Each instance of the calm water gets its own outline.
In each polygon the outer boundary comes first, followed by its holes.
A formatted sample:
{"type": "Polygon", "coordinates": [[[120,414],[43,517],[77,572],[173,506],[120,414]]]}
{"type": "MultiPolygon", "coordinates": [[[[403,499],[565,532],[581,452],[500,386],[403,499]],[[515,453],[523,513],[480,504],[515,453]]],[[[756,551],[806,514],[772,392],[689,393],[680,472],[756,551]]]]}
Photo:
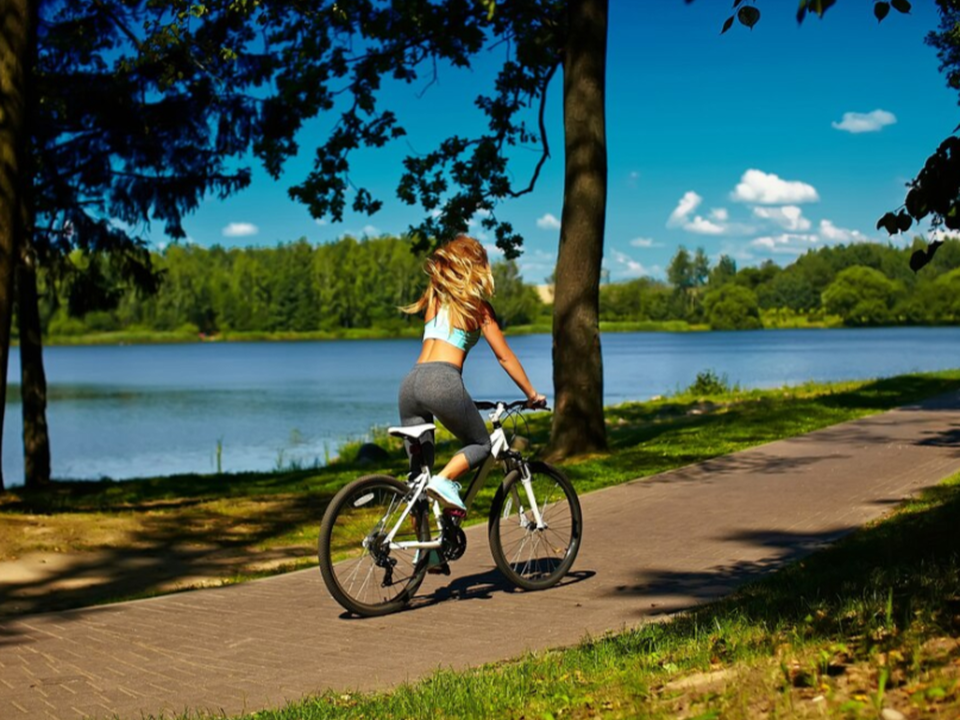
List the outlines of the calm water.
{"type": "MultiPolygon", "coordinates": [[[[419,340],[378,340],[306,343],[206,344],[158,346],[48,348],[45,357],[51,400],[48,408],[54,477],[79,479],[114,478],[215,471],[218,443],[223,471],[266,470],[293,464],[323,463],[344,440],[362,438],[372,426],[396,423],[396,388],[418,354],[419,340]]],[[[960,328],[899,328],[895,329],[774,331],[735,333],[637,333],[604,335],[605,404],[648,398],[688,386],[700,371],[711,369],[746,387],[772,387],[812,380],[859,379],[960,366],[960,328]]],[[[517,398],[519,394],[484,344],[474,349],[463,376],[475,399],[517,398]]],[[[535,386],[550,397],[552,388],[551,337],[542,335],[511,338],[510,343],[524,364],[535,386]]],[[[8,485],[22,482],[20,405],[7,403],[3,448],[3,472],[8,485]]],[[[10,382],[19,382],[19,362],[15,352],[11,358],[10,382]]]]}

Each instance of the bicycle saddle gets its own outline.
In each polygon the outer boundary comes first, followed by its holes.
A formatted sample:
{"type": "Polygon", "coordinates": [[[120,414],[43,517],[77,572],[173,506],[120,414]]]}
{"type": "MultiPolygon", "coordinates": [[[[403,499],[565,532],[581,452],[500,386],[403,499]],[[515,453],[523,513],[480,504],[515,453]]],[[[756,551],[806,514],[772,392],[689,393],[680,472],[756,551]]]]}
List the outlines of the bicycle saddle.
{"type": "Polygon", "coordinates": [[[396,427],[389,427],[387,431],[391,436],[404,437],[413,440],[417,440],[426,433],[432,431],[436,428],[435,424],[429,423],[415,425],[396,427]]]}

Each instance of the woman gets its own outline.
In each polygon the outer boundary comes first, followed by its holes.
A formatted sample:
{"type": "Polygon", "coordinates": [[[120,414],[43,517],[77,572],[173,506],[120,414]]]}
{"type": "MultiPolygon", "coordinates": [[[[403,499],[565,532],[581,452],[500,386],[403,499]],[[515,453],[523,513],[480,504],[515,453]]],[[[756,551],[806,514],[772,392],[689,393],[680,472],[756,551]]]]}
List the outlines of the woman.
{"type": "MultiPolygon", "coordinates": [[[[401,423],[406,426],[433,422],[437,419],[460,440],[463,446],[439,473],[433,475],[426,488],[427,493],[446,507],[465,510],[455,479],[468,470],[478,467],[491,453],[490,441],[485,424],[463,384],[461,373],[466,356],[482,334],[504,369],[525,395],[530,407],[545,406],[546,399],[534,389],[519,361],[506,342],[488,298],[494,294],[493,277],[485,249],[476,239],[461,235],[436,250],[425,263],[425,271],[429,278],[428,286],[418,301],[402,309],[406,313],[424,313],[425,321],[422,350],[415,366],[401,383],[399,394],[401,423]]],[[[433,467],[433,443],[423,444],[424,460],[433,467]]]]}

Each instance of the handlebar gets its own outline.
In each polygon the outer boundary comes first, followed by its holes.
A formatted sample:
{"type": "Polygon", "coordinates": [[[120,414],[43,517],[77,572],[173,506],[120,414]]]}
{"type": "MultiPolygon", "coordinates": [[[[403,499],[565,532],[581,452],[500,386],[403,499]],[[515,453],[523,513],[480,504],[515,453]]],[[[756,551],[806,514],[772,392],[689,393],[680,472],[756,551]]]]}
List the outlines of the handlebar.
{"type": "Polygon", "coordinates": [[[476,401],[474,403],[478,410],[495,410],[501,405],[504,412],[520,408],[543,410],[551,409],[545,405],[541,407],[530,407],[527,400],[520,400],[508,403],[501,401],[497,402],[485,401],[476,401]]]}

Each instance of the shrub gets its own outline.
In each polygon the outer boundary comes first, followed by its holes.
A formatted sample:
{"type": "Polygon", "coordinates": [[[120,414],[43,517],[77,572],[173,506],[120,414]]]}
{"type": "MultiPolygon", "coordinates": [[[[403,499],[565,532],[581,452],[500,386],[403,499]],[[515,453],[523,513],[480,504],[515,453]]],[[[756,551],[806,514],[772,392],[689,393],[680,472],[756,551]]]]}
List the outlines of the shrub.
{"type": "Polygon", "coordinates": [[[698,373],[694,382],[687,389],[687,393],[697,396],[720,395],[727,394],[735,390],[730,384],[726,374],[719,375],[711,369],[707,369],[698,373]]]}

